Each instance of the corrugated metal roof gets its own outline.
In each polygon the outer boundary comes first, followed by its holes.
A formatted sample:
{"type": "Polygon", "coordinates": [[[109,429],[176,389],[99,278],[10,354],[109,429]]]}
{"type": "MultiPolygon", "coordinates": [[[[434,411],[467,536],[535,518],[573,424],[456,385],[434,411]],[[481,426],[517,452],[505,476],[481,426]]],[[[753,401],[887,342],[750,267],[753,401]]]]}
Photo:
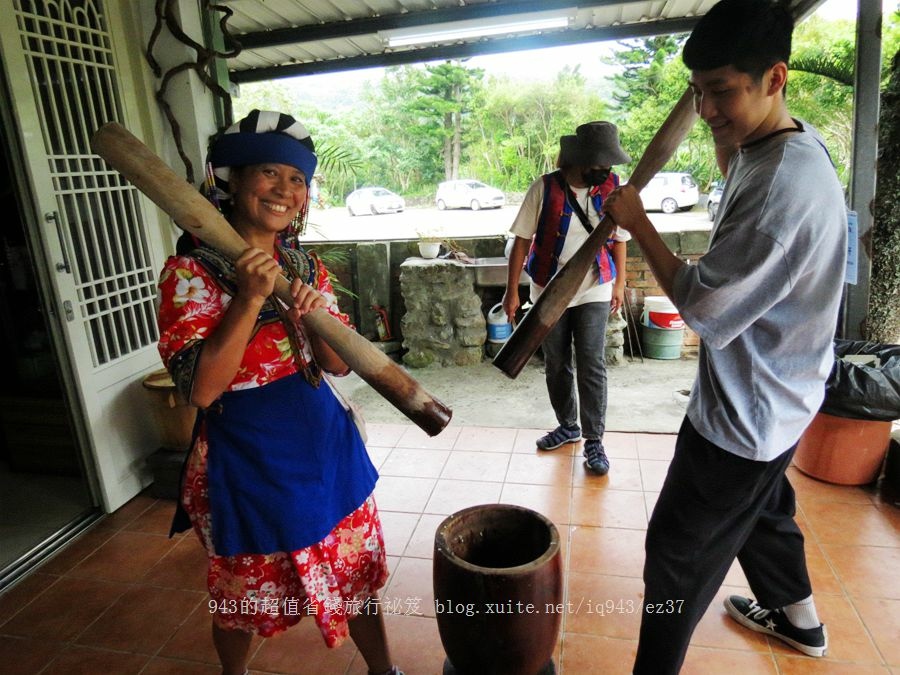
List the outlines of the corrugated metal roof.
{"type": "MultiPolygon", "coordinates": [[[[243,46],[239,54],[227,61],[232,80],[239,82],[266,80],[290,76],[537,48],[543,47],[690,31],[697,19],[708,11],[718,0],[599,0],[580,2],[566,0],[218,0],[234,13],[227,23],[231,35],[243,46]],[[566,27],[493,35],[488,37],[446,39],[425,45],[390,47],[387,40],[392,31],[414,28],[426,29],[462,21],[483,24],[504,17],[513,20],[536,13],[566,16],[566,27]]],[[[825,0],[791,0],[797,16],[803,18],[825,0]]]]}

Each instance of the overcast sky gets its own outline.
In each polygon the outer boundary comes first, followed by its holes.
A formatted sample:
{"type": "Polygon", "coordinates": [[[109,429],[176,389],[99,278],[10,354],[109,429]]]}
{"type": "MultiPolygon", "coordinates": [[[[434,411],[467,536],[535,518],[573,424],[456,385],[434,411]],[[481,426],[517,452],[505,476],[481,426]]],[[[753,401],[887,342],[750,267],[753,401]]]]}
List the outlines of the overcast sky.
{"type": "MultiPolygon", "coordinates": [[[[827,0],[817,11],[818,15],[830,20],[837,19],[855,19],[858,3],[854,0],[827,0]]],[[[896,11],[898,4],[896,0],[882,0],[883,12],[896,11]]]]}

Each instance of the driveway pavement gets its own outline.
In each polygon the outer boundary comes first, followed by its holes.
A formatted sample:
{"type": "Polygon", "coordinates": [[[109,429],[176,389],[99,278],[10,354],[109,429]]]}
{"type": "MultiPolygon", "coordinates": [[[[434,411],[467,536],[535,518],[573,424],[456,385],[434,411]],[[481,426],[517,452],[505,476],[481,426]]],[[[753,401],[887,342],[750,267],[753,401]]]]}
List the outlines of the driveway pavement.
{"type": "MultiPolygon", "coordinates": [[[[453,425],[518,428],[552,429],[557,425],[547,396],[542,362],[535,356],[526,366],[515,380],[510,379],[487,360],[473,366],[431,367],[408,371],[431,395],[453,408],[453,425]]],[[[697,358],[668,360],[636,359],[622,365],[608,367],[608,398],[607,431],[676,433],[679,429],[686,407],[686,398],[682,392],[690,389],[696,374],[697,358]]],[[[407,418],[356,375],[352,374],[343,378],[335,378],[336,386],[360,406],[367,421],[385,423],[410,422],[407,418]]]]}
{"type": "MultiPolygon", "coordinates": [[[[454,408],[453,425],[548,429],[557,425],[547,398],[542,362],[535,357],[515,380],[510,380],[486,360],[476,366],[412,369],[411,374],[434,396],[454,408]]],[[[478,211],[462,210],[439,211],[435,208],[408,208],[404,213],[350,217],[345,208],[313,209],[305,242],[398,240],[418,238],[419,233],[448,238],[505,236],[517,212],[516,204],[499,209],[478,211]]],[[[607,426],[609,431],[676,433],[684,414],[686,399],[680,392],[690,389],[696,370],[696,359],[658,360],[635,360],[624,365],[609,368],[609,396],[607,426]]],[[[348,394],[360,405],[367,420],[374,422],[409,422],[405,417],[356,375],[337,379],[336,384],[343,393],[348,394]]],[[[649,218],[661,232],[711,229],[705,209],[696,206],[692,211],[673,214],[651,213],[649,218]]]]}

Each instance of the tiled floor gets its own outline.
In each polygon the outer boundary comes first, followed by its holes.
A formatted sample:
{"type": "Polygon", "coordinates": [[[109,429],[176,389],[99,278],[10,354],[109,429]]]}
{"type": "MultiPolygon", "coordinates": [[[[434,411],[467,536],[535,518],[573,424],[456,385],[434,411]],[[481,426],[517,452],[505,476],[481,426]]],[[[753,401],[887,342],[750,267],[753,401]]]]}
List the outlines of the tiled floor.
{"type": "MultiPolygon", "coordinates": [[[[626,608],[640,605],[644,531],[674,446],[674,435],[611,433],[605,441],[613,463],[609,477],[586,476],[577,445],[538,455],[533,442],[542,430],[451,427],[432,439],[412,425],[370,425],[369,450],[382,475],[376,491],[393,572],[383,597],[395,600],[387,625],[395,659],[409,675],[440,673],[443,659],[432,602],[431,550],[435,529],[447,514],[476,503],[501,501],[532,507],[554,520],[563,541],[567,601],[581,609],[564,613],[555,663],[564,675],[630,673],[640,617],[626,608]],[[624,609],[611,614],[595,611],[607,605],[624,609]]],[[[104,520],[0,598],[0,666],[4,674],[107,675],[219,673],[209,631],[203,552],[191,533],[171,541],[165,537],[173,503],[140,496],[104,520]]],[[[696,631],[683,673],[900,674],[900,511],[882,502],[872,490],[826,485],[790,469],[799,500],[798,520],[807,537],[807,549],[819,612],[830,628],[831,644],[827,659],[806,659],[777,642],[735,627],[716,601],[696,631]]],[[[360,674],[367,672],[352,643],[328,651],[309,620],[283,635],[253,642],[251,673],[360,674]]],[[[746,591],[746,580],[735,566],[719,594],[746,591]]]]}

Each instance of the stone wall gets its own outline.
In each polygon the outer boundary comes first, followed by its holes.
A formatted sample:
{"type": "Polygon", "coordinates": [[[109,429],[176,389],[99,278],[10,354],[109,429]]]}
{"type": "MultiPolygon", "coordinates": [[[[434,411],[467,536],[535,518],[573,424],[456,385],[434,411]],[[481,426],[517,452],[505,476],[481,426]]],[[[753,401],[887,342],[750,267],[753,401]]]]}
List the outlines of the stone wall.
{"type": "MultiPolygon", "coordinates": [[[[486,334],[486,311],[502,298],[503,288],[475,287],[473,270],[455,261],[445,260],[426,261],[416,256],[416,241],[386,241],[382,242],[320,244],[309,246],[323,255],[332,248],[345,251],[344,259],[339,262],[331,260],[328,265],[341,282],[354,292],[356,297],[338,294],[342,309],[350,314],[360,333],[376,341],[372,304],[386,308],[391,324],[391,331],[410,351],[404,359],[407,365],[419,367],[435,363],[450,365],[458,362],[471,363],[483,357],[486,334]],[[413,279],[421,276],[423,285],[420,290],[413,279]],[[414,308],[410,310],[409,295],[413,297],[414,308]],[[423,269],[409,270],[407,264],[423,269]]],[[[629,242],[626,273],[628,298],[632,316],[626,332],[624,318],[611,317],[607,333],[606,363],[613,365],[623,362],[630,340],[636,340],[640,334],[639,322],[645,295],[663,295],[636,243],[629,242]]],[[[694,263],[707,250],[709,231],[685,231],[663,234],[664,241],[677,256],[694,263]]],[[[454,241],[470,256],[502,256],[504,239],[496,237],[454,241]]],[[[696,353],[699,339],[690,329],[685,329],[683,354],[696,353]]],[[[522,303],[528,300],[527,286],[522,286],[519,293],[522,303]]]]}
{"type": "Polygon", "coordinates": [[[626,362],[624,346],[626,341],[624,331],[627,324],[620,311],[609,317],[607,325],[605,340],[605,361],[608,366],[615,366],[622,365],[626,362]]]}
{"type": "Polygon", "coordinates": [[[486,333],[486,321],[481,309],[481,298],[475,293],[473,269],[453,260],[434,259],[430,260],[414,257],[406,260],[400,266],[400,283],[406,311],[401,321],[404,347],[408,350],[403,357],[403,362],[410,367],[423,367],[435,364],[446,366],[475,364],[482,360],[486,333]]]}

